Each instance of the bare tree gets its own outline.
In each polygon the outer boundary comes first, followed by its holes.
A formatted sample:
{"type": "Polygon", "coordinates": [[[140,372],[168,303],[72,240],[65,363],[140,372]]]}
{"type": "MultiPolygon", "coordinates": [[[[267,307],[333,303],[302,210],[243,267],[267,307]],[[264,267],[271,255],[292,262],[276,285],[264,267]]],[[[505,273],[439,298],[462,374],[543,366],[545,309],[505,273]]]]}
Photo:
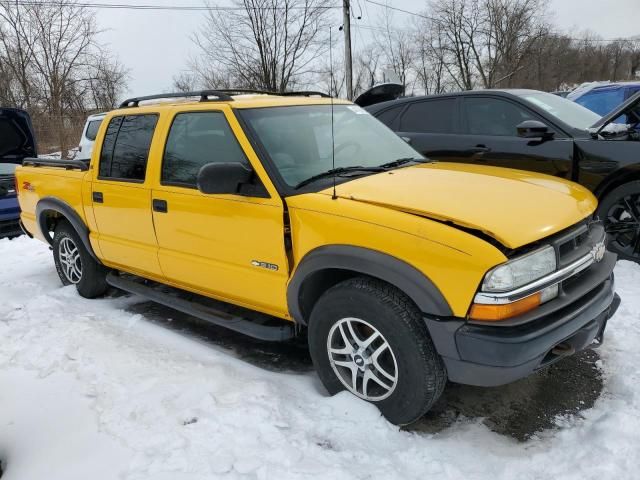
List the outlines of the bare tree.
{"type": "Polygon", "coordinates": [[[239,11],[228,11],[222,16],[213,8],[207,12],[202,28],[192,37],[201,54],[197,68],[200,77],[205,78],[214,70],[218,80],[220,76],[234,81],[236,87],[256,88],[279,92],[284,92],[293,84],[305,82],[305,76],[313,72],[312,65],[327,49],[329,28],[326,19],[327,5],[321,0],[233,0],[233,5],[239,7],[239,11]]]}
{"type": "Polygon", "coordinates": [[[89,73],[88,86],[93,105],[97,110],[110,110],[116,107],[124,92],[128,76],[128,71],[121,63],[108,57],[101,55],[96,60],[94,66],[89,73]]]}
{"type": "Polygon", "coordinates": [[[393,22],[393,16],[387,13],[382,18],[378,28],[380,33],[376,35],[379,51],[387,67],[395,73],[405,90],[409,84],[411,73],[414,68],[415,56],[415,50],[413,46],[413,39],[411,33],[408,29],[399,29],[394,27],[393,22]]]}
{"type": "Polygon", "coordinates": [[[5,89],[5,96],[11,103],[20,107],[29,108],[34,101],[33,62],[35,55],[35,49],[39,33],[31,19],[34,8],[28,6],[20,7],[17,1],[0,0],[0,9],[0,67],[4,77],[5,89]]]}
{"type": "Polygon", "coordinates": [[[57,0],[53,2],[33,2],[23,3],[17,0],[0,0],[0,100],[5,104],[26,108],[31,113],[38,136],[40,145],[50,145],[67,154],[71,135],[78,135],[88,111],[111,109],[116,105],[126,83],[127,72],[121,64],[108,56],[105,49],[96,43],[98,31],[93,11],[74,0],[57,0]]]}

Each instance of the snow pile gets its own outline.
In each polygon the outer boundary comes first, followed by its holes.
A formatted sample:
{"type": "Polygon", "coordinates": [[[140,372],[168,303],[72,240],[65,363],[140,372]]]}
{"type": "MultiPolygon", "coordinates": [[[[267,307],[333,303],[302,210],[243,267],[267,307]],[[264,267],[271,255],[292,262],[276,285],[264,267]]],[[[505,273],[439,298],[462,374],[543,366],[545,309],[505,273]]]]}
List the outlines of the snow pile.
{"type": "Polygon", "coordinates": [[[345,393],[329,399],[313,373],[276,373],[253,366],[226,351],[146,321],[144,317],[126,310],[139,300],[123,297],[89,301],[79,298],[73,288],[60,288],[48,247],[32,240],[0,241],[0,458],[7,462],[3,480],[82,479],[143,479],[166,480],[226,478],[289,479],[415,478],[470,479],[584,479],[631,478],[640,465],[640,295],[640,267],[624,261],[617,267],[616,280],[623,304],[611,323],[601,354],[606,389],[594,408],[585,412],[583,418],[562,418],[558,428],[523,443],[491,432],[478,421],[460,420],[438,435],[405,432],[385,422],[375,408],[345,393]]]}

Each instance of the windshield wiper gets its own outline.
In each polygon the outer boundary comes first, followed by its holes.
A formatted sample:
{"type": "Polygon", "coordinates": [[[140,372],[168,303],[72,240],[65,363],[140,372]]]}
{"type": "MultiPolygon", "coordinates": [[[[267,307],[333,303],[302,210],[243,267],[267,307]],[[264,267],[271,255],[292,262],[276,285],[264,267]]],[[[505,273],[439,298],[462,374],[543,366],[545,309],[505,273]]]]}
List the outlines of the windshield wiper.
{"type": "Polygon", "coordinates": [[[426,163],[430,161],[424,158],[410,157],[403,157],[405,158],[400,158],[390,162],[380,165],[380,168],[386,169],[398,167],[412,162],[419,163],[426,163]]]}
{"type": "Polygon", "coordinates": [[[323,172],[319,174],[313,176],[307,179],[302,181],[295,186],[294,189],[298,189],[315,181],[321,179],[328,177],[341,175],[345,173],[362,171],[360,172],[383,172],[387,169],[381,167],[349,166],[351,167],[340,167],[323,172]]]}

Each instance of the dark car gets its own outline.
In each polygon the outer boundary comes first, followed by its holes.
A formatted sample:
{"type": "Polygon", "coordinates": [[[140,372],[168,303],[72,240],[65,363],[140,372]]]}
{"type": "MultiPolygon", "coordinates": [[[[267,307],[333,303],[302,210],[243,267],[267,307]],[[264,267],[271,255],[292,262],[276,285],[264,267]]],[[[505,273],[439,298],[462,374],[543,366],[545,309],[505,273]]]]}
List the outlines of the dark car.
{"type": "Polygon", "coordinates": [[[16,196],[14,174],[16,167],[21,164],[24,157],[36,157],[36,145],[31,120],[26,111],[10,108],[0,108],[0,238],[16,236],[22,233],[19,224],[20,210],[16,196]]]}
{"type": "Polygon", "coordinates": [[[640,135],[638,129],[640,122],[640,92],[607,115],[603,117],[575,103],[553,94],[532,90],[482,90],[432,96],[403,98],[369,106],[367,110],[409,142],[422,154],[434,160],[499,166],[539,172],[575,181],[590,189],[599,199],[600,203],[597,214],[606,224],[610,240],[610,248],[625,259],[640,261],[640,135]],[[628,123],[613,123],[623,116],[628,123]]]}

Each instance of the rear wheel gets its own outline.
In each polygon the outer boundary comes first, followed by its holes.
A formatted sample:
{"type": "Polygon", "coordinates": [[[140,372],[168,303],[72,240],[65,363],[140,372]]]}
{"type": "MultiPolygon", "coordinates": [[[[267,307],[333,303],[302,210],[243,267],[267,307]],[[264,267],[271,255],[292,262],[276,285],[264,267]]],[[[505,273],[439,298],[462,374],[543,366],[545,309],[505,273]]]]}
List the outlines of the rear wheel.
{"type": "Polygon", "coordinates": [[[640,262],[640,181],[633,181],[618,187],[605,196],[598,208],[597,215],[604,221],[606,230],[608,234],[608,246],[610,250],[618,254],[619,258],[633,261],[640,262]]]}
{"type": "Polygon", "coordinates": [[[376,405],[390,422],[401,425],[410,423],[420,418],[440,396],[446,383],[446,372],[441,359],[435,349],[418,309],[403,293],[392,286],[380,281],[366,277],[358,277],[343,282],[326,291],[315,305],[309,323],[308,333],[309,347],[314,364],[322,382],[331,394],[346,390],[360,398],[376,405]]]}
{"type": "Polygon", "coordinates": [[[104,294],[108,288],[106,281],[107,269],[96,261],[87,250],[76,231],[68,222],[63,221],[55,228],[53,243],[53,250],[54,260],[59,277],[64,285],[75,285],[80,295],[86,298],[95,298],[104,294]]]}

